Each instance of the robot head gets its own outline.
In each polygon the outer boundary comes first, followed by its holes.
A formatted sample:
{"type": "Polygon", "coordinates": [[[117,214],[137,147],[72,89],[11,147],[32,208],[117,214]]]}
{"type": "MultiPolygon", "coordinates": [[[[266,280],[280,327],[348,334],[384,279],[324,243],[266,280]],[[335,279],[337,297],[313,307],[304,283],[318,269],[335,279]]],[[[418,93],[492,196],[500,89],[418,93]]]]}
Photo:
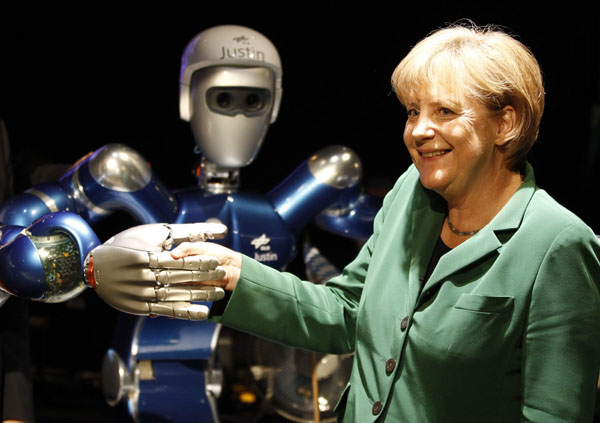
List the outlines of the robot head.
{"type": "Polygon", "coordinates": [[[258,151],[266,134],[269,124],[276,120],[282,93],[281,83],[282,75],[280,58],[273,44],[261,34],[247,27],[224,25],[205,30],[190,41],[185,50],[182,59],[180,82],[180,115],[183,120],[190,122],[195,141],[203,155],[209,160],[220,166],[228,168],[240,168],[251,163],[258,151]]]}

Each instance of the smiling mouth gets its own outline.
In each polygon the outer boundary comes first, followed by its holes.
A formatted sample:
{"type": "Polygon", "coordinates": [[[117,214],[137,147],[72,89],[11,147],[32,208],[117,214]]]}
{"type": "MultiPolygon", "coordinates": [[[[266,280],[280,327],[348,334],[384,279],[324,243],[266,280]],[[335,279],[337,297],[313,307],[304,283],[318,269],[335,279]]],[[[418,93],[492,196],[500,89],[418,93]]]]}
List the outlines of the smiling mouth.
{"type": "Polygon", "coordinates": [[[424,153],[420,153],[421,157],[425,158],[429,158],[443,155],[451,151],[452,150],[442,150],[438,151],[424,153]]]}

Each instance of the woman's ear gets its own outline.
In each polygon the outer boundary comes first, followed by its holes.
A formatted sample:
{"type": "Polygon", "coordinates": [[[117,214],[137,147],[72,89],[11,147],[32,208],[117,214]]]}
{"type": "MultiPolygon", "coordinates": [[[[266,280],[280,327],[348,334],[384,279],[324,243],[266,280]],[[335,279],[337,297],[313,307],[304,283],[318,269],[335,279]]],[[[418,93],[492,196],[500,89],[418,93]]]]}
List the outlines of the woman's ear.
{"type": "Polygon", "coordinates": [[[497,136],[496,141],[496,145],[503,146],[513,139],[517,137],[517,116],[516,111],[513,106],[507,105],[501,110],[499,115],[497,136]]]}

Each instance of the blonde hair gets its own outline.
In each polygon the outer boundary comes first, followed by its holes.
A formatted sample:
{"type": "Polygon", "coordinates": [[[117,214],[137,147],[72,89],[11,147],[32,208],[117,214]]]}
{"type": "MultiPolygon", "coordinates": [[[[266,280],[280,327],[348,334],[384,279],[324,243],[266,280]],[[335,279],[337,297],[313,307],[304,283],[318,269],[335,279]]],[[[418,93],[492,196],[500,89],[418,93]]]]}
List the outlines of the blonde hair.
{"type": "Polygon", "coordinates": [[[528,48],[511,36],[493,26],[478,27],[471,23],[451,26],[434,32],[414,46],[407,56],[398,65],[392,75],[392,86],[400,101],[405,105],[409,96],[434,84],[439,84],[447,90],[460,96],[478,101],[493,112],[499,112],[508,105],[515,107],[517,118],[515,129],[509,134],[508,143],[504,145],[508,169],[522,171],[528,153],[538,136],[539,126],[543,112],[545,96],[541,71],[538,62],[528,48]]]}

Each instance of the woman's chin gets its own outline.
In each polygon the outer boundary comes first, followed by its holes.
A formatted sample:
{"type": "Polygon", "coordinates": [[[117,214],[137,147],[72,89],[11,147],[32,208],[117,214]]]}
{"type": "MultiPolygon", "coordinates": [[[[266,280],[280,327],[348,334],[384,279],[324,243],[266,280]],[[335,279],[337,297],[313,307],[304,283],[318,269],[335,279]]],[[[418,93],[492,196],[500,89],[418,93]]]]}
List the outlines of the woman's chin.
{"type": "Polygon", "coordinates": [[[435,191],[440,193],[447,184],[446,178],[440,177],[443,175],[433,175],[421,172],[420,177],[421,184],[427,189],[435,191]]]}

